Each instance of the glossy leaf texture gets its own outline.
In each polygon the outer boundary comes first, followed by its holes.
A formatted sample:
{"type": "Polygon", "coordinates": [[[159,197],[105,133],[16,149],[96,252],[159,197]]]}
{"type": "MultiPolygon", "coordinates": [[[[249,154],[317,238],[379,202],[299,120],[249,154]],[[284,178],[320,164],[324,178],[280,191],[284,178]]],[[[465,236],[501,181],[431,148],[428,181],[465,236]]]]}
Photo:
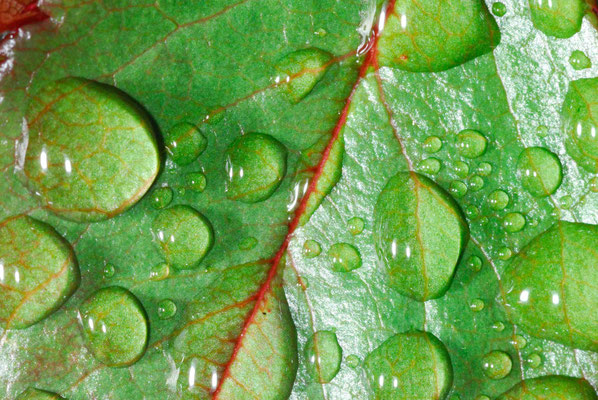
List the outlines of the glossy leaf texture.
{"type": "MultiPolygon", "coordinates": [[[[62,308],[24,331],[3,331],[0,341],[1,397],[13,398],[31,386],[69,398],[154,399],[203,398],[238,399],[347,399],[373,397],[363,360],[390,339],[405,332],[426,331],[445,348],[452,366],[452,383],[441,390],[464,399],[504,394],[520,381],[546,375],[580,376],[597,385],[598,355],[535,337],[512,323],[503,274],[516,253],[559,220],[597,224],[598,193],[592,174],[567,153],[561,110],[572,80],[598,76],[598,68],[575,69],[568,61],[574,51],[583,51],[594,66],[598,59],[598,35],[589,16],[584,19],[580,31],[566,40],[548,36],[533,26],[528,0],[504,0],[502,17],[492,17],[493,1],[474,9],[484,20],[460,40],[451,37],[451,49],[464,52],[462,62],[434,47],[418,54],[417,69],[443,72],[411,72],[379,59],[405,61],[388,40],[375,40],[385,20],[399,31],[404,13],[417,11],[413,1],[310,0],[120,1],[87,2],[64,0],[42,6],[52,19],[26,28],[2,44],[6,59],[0,70],[0,163],[2,167],[0,217],[26,213],[49,224],[74,247],[82,278],[78,289],[62,308]],[[19,165],[27,137],[26,108],[32,97],[49,83],[72,75],[115,86],[140,103],[154,121],[163,153],[161,171],[146,197],[116,217],[92,223],[66,221],[43,209],[28,191],[19,165]],[[389,285],[389,276],[379,263],[374,238],[374,207],[385,184],[399,172],[414,172],[426,176],[462,210],[469,229],[452,278],[436,299],[421,302],[405,296],[389,285]],[[133,365],[117,368],[105,366],[88,349],[77,317],[80,307],[98,288],[120,285],[137,298],[147,314],[149,333],[146,352],[133,365]],[[258,133],[268,135],[285,148],[286,162],[271,157],[264,166],[277,166],[274,182],[243,181],[242,194],[266,187],[267,194],[239,202],[227,190],[229,171],[226,155],[239,136],[258,133]],[[191,207],[206,228],[199,235],[207,244],[182,268],[164,263],[171,250],[185,258],[188,242],[174,231],[168,249],[161,245],[154,220],[178,205],[191,207]],[[560,160],[559,177],[543,176],[522,183],[520,170],[536,171],[533,165],[516,168],[523,149],[542,146],[560,160]],[[184,150],[184,162],[174,163],[171,137],[184,138],[187,131],[200,138],[202,150],[184,150]],[[321,355],[335,358],[314,363],[306,358],[319,356],[315,332],[334,332],[334,338],[321,355]],[[512,363],[492,380],[483,363],[497,353],[512,363]]],[[[462,32],[465,18],[449,18],[460,10],[452,6],[448,15],[434,9],[450,27],[448,36],[462,32]]],[[[235,157],[255,170],[256,157],[235,157]]],[[[421,219],[442,227],[435,214],[421,219]]],[[[261,150],[246,145],[251,154],[262,155],[261,150]]],[[[569,112],[570,118],[592,119],[569,112]]]]}

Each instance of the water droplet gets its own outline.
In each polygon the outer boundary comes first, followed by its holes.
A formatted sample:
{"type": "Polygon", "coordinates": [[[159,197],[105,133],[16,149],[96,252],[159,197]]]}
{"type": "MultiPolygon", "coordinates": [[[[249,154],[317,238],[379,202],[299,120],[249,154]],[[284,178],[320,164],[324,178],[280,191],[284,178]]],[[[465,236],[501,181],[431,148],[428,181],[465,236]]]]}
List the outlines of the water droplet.
{"type": "Polygon", "coordinates": [[[593,65],[591,61],[584,52],[579,50],[574,50],[569,59],[570,65],[576,70],[581,70],[589,68],[593,65]]]}
{"type": "Polygon", "coordinates": [[[492,6],[492,13],[496,16],[501,17],[505,15],[507,11],[507,9],[504,3],[500,2],[494,2],[492,6]]]}
{"type": "Polygon", "coordinates": [[[351,368],[356,368],[359,366],[361,362],[360,358],[356,355],[350,355],[346,357],[346,364],[351,368]]]}
{"type": "Polygon", "coordinates": [[[336,334],[331,331],[317,331],[307,342],[305,348],[305,357],[307,361],[307,368],[308,372],[313,379],[321,383],[328,383],[336,376],[340,368],[342,357],[342,350],[338,342],[336,334]]]}
{"type": "Polygon", "coordinates": [[[512,213],[507,213],[503,219],[503,226],[507,232],[513,233],[521,231],[525,225],[525,217],[521,213],[515,212],[510,212],[512,213]]]}
{"type": "Polygon", "coordinates": [[[332,245],[328,252],[328,255],[332,262],[332,269],[337,272],[348,272],[361,267],[362,263],[361,256],[358,250],[352,245],[345,243],[339,243],[332,245]]]}
{"type": "Polygon", "coordinates": [[[177,308],[176,304],[171,300],[169,299],[164,299],[159,302],[157,312],[160,319],[169,319],[171,318],[176,314],[177,308]]]}
{"type": "Polygon", "coordinates": [[[205,190],[207,184],[207,180],[205,174],[201,172],[192,172],[186,174],[184,180],[185,178],[185,186],[187,189],[201,193],[205,190]]]}
{"type": "Polygon", "coordinates": [[[487,139],[479,132],[471,129],[467,129],[460,132],[457,139],[457,147],[461,155],[464,157],[472,159],[481,156],[485,152],[487,145],[487,139]]]}
{"type": "Polygon", "coordinates": [[[486,162],[483,162],[479,164],[476,171],[479,175],[484,176],[488,176],[491,174],[492,170],[492,165],[486,162]]]}
{"type": "Polygon", "coordinates": [[[581,79],[570,82],[569,89],[564,101],[561,113],[563,124],[563,129],[568,135],[565,142],[566,150],[578,165],[590,172],[594,173],[598,172],[598,125],[594,117],[598,112],[598,78],[591,78],[589,79],[581,79]]]}
{"type": "Polygon", "coordinates": [[[588,400],[596,398],[596,392],[586,379],[566,376],[549,375],[521,381],[499,397],[498,400],[512,400],[547,399],[588,400]]]}
{"type": "Polygon", "coordinates": [[[582,20],[586,9],[586,3],[582,0],[553,0],[549,1],[541,0],[529,0],[532,21],[535,27],[547,35],[559,38],[568,38],[572,36],[581,29],[582,20]]]}
{"type": "Polygon", "coordinates": [[[526,347],[527,343],[527,341],[523,336],[519,335],[515,335],[511,342],[513,345],[519,349],[523,349],[526,347]]]}
{"type": "Polygon", "coordinates": [[[590,187],[590,191],[594,192],[594,193],[598,192],[598,177],[594,177],[589,180],[590,187]]]}
{"type": "Polygon", "coordinates": [[[554,193],[558,188],[562,181],[562,167],[559,158],[553,153],[541,147],[531,147],[523,150],[518,158],[517,165],[517,173],[521,181],[524,188],[535,197],[545,197],[554,193]]]}
{"type": "Polygon", "coordinates": [[[498,258],[505,261],[511,258],[512,254],[512,250],[511,249],[507,247],[502,247],[504,248],[499,249],[497,254],[498,258]]]}
{"type": "Polygon", "coordinates": [[[164,279],[168,277],[170,273],[170,269],[167,263],[160,263],[153,266],[150,271],[150,279],[156,281],[158,281],[164,279]]]}
{"type": "Polygon", "coordinates": [[[485,395],[479,395],[477,396],[476,396],[475,400],[491,400],[490,397],[489,397],[485,395]]]}
{"type": "Polygon", "coordinates": [[[365,224],[363,219],[358,217],[353,217],[355,218],[351,218],[348,222],[348,226],[349,232],[353,235],[357,235],[361,233],[363,231],[365,224]]]}
{"type": "Polygon", "coordinates": [[[495,331],[500,332],[504,331],[505,327],[504,323],[500,321],[498,321],[494,323],[492,327],[495,331]]]}
{"type": "Polygon", "coordinates": [[[450,357],[443,343],[430,333],[417,331],[397,334],[388,339],[366,357],[364,364],[366,375],[372,394],[369,398],[376,399],[393,399],[400,400],[423,399],[445,399],[452,385],[452,370],[450,357]]]}
{"type": "Polygon", "coordinates": [[[136,362],[145,352],[149,332],[147,317],[142,305],[134,295],[126,289],[118,286],[112,286],[95,291],[79,308],[79,321],[83,329],[85,340],[88,348],[100,362],[108,366],[117,367],[130,365],[136,362]]]}
{"type": "Polygon", "coordinates": [[[420,301],[441,297],[446,291],[452,279],[455,268],[467,240],[468,228],[457,204],[446,192],[430,179],[418,174],[401,172],[390,179],[380,193],[374,211],[374,241],[380,265],[388,272],[389,285],[404,295],[420,301]]]}
{"type": "Polygon", "coordinates": [[[545,137],[548,135],[549,131],[548,127],[544,125],[539,125],[537,128],[537,135],[540,137],[545,137]]]}
{"type": "Polygon", "coordinates": [[[566,209],[570,209],[573,204],[573,198],[569,195],[564,195],[564,196],[560,198],[560,204],[561,208],[566,209]]]}
{"type": "Polygon", "coordinates": [[[176,205],[168,209],[162,210],[155,219],[152,224],[152,231],[154,238],[167,262],[171,265],[183,269],[196,267],[209,251],[213,245],[214,237],[212,226],[208,220],[200,213],[191,207],[184,205],[176,205]]]}
{"type": "Polygon", "coordinates": [[[542,359],[540,355],[537,353],[531,353],[527,358],[527,362],[530,366],[531,367],[535,369],[540,367],[542,363],[542,359]]]}
{"type": "Polygon", "coordinates": [[[485,304],[483,300],[481,299],[476,299],[472,301],[470,305],[470,309],[475,312],[477,312],[481,311],[485,308],[485,304]]]}
{"type": "Polygon", "coordinates": [[[424,150],[428,153],[435,153],[439,151],[442,147],[442,141],[439,137],[435,136],[430,136],[425,139],[423,146],[424,150]]]}
{"type": "Polygon", "coordinates": [[[483,1],[467,1],[440,6],[423,7],[414,3],[401,3],[401,7],[388,15],[378,41],[379,65],[415,72],[433,72],[442,71],[455,67],[489,52],[500,42],[500,31],[483,1]]]}
{"type": "Polygon", "coordinates": [[[65,400],[64,398],[55,393],[44,390],[37,389],[29,386],[29,388],[22,392],[15,400],[65,400]]]}
{"type": "Polygon", "coordinates": [[[24,172],[34,193],[38,193],[44,207],[62,217],[79,222],[95,222],[113,217],[128,209],[140,199],[150,187],[159,172],[160,157],[150,118],[135,101],[119,90],[104,84],[80,78],[66,78],[51,83],[33,97],[27,114],[29,137],[24,172]]]}
{"type": "Polygon", "coordinates": [[[288,100],[294,103],[297,103],[307,96],[318,82],[322,79],[330,65],[332,55],[329,53],[320,49],[312,47],[295,51],[285,56],[277,63],[276,68],[281,74],[275,79],[277,83],[281,82],[288,100]]]}
{"type": "Polygon", "coordinates": [[[465,211],[466,215],[471,219],[473,219],[479,216],[479,210],[475,205],[471,205],[466,206],[465,211]]]}
{"type": "Polygon", "coordinates": [[[470,180],[469,187],[472,191],[477,191],[482,189],[484,185],[484,181],[482,177],[475,175],[473,176],[472,176],[470,180]]]}
{"type": "Polygon", "coordinates": [[[469,165],[466,163],[462,161],[457,161],[453,164],[453,168],[457,176],[462,177],[460,178],[465,178],[468,176],[469,172],[469,165]]]}
{"type": "Polygon", "coordinates": [[[108,263],[104,266],[103,273],[104,278],[109,278],[113,277],[115,273],[115,269],[114,265],[108,263]]]}
{"type": "Polygon", "coordinates": [[[449,188],[449,192],[454,196],[458,198],[462,197],[466,194],[468,189],[466,184],[461,181],[455,180],[453,181],[452,181],[449,188]]]}
{"type": "Polygon", "coordinates": [[[270,135],[259,133],[251,133],[238,138],[228,147],[226,159],[226,194],[229,199],[241,201],[247,203],[254,203],[268,199],[276,190],[279,186],[286,173],[287,165],[287,151],[284,145],[270,135]]]}
{"type": "Polygon", "coordinates": [[[176,164],[184,166],[189,164],[196,160],[207,147],[207,139],[195,125],[184,122],[175,125],[168,130],[164,138],[167,150],[176,164]]]}
{"type": "Polygon", "coordinates": [[[61,306],[73,293],[79,285],[80,277],[78,265],[72,248],[50,225],[27,216],[21,215],[0,221],[0,318],[6,329],[20,329],[28,327],[45,318],[61,306]]]}
{"type": "Polygon", "coordinates": [[[512,360],[510,356],[506,353],[502,351],[495,350],[486,354],[482,359],[482,368],[485,374],[488,378],[497,380],[505,378],[511,371],[512,367],[512,360]]]}
{"type": "Polygon", "coordinates": [[[488,201],[491,208],[498,211],[506,208],[510,200],[509,195],[505,192],[501,190],[496,190],[490,194],[488,198],[488,201]]]}
{"type": "Polygon", "coordinates": [[[167,186],[163,186],[155,189],[152,194],[151,199],[152,206],[156,209],[162,209],[168,206],[172,201],[174,196],[173,192],[171,188],[167,186]]]}
{"type": "Polygon", "coordinates": [[[327,31],[325,29],[321,28],[320,28],[313,33],[317,36],[323,37],[327,35],[327,31]]]}
{"type": "Polygon", "coordinates": [[[473,255],[468,258],[467,262],[467,266],[473,270],[473,271],[478,272],[481,270],[482,266],[482,260],[477,256],[473,255]]]}
{"type": "Polygon", "coordinates": [[[303,248],[303,254],[308,258],[313,258],[317,256],[321,253],[321,247],[319,243],[314,240],[309,240],[305,241],[303,248]]]}
{"type": "Polygon", "coordinates": [[[419,163],[418,168],[422,173],[433,175],[438,173],[439,172],[441,167],[441,163],[438,159],[434,158],[429,158],[424,160],[419,163]]]}
{"type": "Polygon", "coordinates": [[[250,250],[254,248],[258,243],[257,239],[253,237],[246,237],[239,242],[239,249],[244,250],[250,250]]]}

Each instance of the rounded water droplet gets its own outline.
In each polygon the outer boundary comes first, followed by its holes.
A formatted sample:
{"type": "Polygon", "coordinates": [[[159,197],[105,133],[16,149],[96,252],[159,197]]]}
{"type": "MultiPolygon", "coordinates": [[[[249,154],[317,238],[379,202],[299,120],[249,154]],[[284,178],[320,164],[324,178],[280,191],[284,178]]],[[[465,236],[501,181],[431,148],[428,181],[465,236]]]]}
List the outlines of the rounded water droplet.
{"type": "Polygon", "coordinates": [[[256,238],[252,237],[246,237],[239,242],[239,249],[244,250],[250,250],[254,248],[258,244],[258,240],[256,238]]]}
{"type": "Polygon", "coordinates": [[[491,174],[492,170],[492,165],[486,162],[483,162],[479,164],[476,171],[479,175],[484,176],[488,176],[491,174]]]}
{"type": "Polygon", "coordinates": [[[482,260],[477,256],[473,255],[468,258],[467,262],[467,266],[476,272],[480,271],[482,267],[482,260]]]}
{"type": "Polygon", "coordinates": [[[168,130],[164,138],[167,149],[173,160],[173,161],[179,165],[187,165],[196,160],[207,147],[207,140],[205,137],[195,125],[184,122],[173,126],[170,130],[168,130]]]}
{"type": "Polygon", "coordinates": [[[512,344],[519,349],[521,349],[525,348],[527,344],[527,341],[523,336],[519,335],[515,335],[513,339],[512,340],[512,344]]]}
{"type": "Polygon", "coordinates": [[[79,321],[82,327],[86,343],[89,349],[99,361],[108,366],[115,367],[127,366],[133,364],[142,356],[146,349],[149,329],[146,313],[138,299],[126,289],[118,286],[113,286],[98,290],[82,303],[79,309],[79,321]]]}
{"type": "Polygon", "coordinates": [[[167,263],[160,263],[153,266],[150,271],[150,279],[153,280],[158,281],[164,279],[168,277],[170,273],[170,271],[169,267],[167,263]]]}
{"type": "Polygon", "coordinates": [[[510,199],[508,194],[501,190],[495,190],[490,194],[488,198],[488,202],[491,208],[498,211],[506,208],[509,203],[510,199]]]}
{"type": "Polygon", "coordinates": [[[346,364],[351,368],[356,368],[359,366],[361,362],[360,358],[356,355],[350,355],[346,357],[346,364]]]}
{"type": "Polygon", "coordinates": [[[512,251],[511,249],[507,247],[502,247],[504,248],[499,249],[497,254],[498,258],[502,260],[506,260],[510,259],[512,255],[512,251]]]}
{"type": "Polygon", "coordinates": [[[580,166],[590,172],[594,173],[598,172],[598,124],[594,116],[598,111],[598,97],[596,93],[598,92],[598,78],[590,78],[588,79],[581,79],[570,82],[568,91],[563,104],[561,112],[561,117],[563,125],[563,131],[567,133],[565,144],[566,149],[568,153],[575,161],[580,166]]]}
{"type": "Polygon", "coordinates": [[[453,165],[454,170],[458,177],[465,178],[468,176],[469,172],[469,165],[466,163],[462,161],[456,161],[453,165]]]}
{"type": "Polygon", "coordinates": [[[254,203],[268,199],[276,190],[279,186],[286,173],[287,165],[287,151],[284,145],[272,136],[260,133],[251,133],[237,138],[229,147],[226,153],[226,194],[229,199],[249,203],[254,203]]]}
{"type": "Polygon", "coordinates": [[[561,197],[559,201],[560,203],[561,208],[566,209],[570,209],[572,206],[574,201],[572,196],[568,195],[563,195],[565,196],[561,197]]]}
{"type": "Polygon", "coordinates": [[[159,318],[163,319],[167,319],[171,318],[176,314],[177,308],[176,304],[171,300],[169,299],[164,299],[159,302],[158,305],[157,311],[159,318]]]}
{"type": "Polygon", "coordinates": [[[107,263],[104,267],[103,272],[103,276],[106,278],[110,278],[114,276],[116,270],[113,264],[107,263]]]}
{"type": "Polygon", "coordinates": [[[436,174],[440,171],[441,167],[441,163],[438,159],[434,158],[428,158],[426,159],[421,161],[418,166],[419,171],[425,174],[429,174],[432,175],[436,174]]]}
{"type": "Polygon", "coordinates": [[[470,180],[469,187],[471,191],[477,191],[482,189],[484,185],[484,181],[483,178],[477,175],[473,175],[470,180]]]}
{"type": "Polygon", "coordinates": [[[40,199],[44,207],[62,217],[79,222],[93,222],[107,219],[122,213],[143,197],[157,176],[160,166],[159,150],[150,118],[140,105],[124,93],[113,87],[86,79],[70,77],[53,82],[33,96],[27,114],[29,137],[24,171],[33,192],[40,194],[40,199]]]}
{"type": "Polygon", "coordinates": [[[205,174],[201,172],[192,172],[185,175],[185,188],[194,191],[201,193],[205,190],[207,184],[207,180],[205,174]]]}
{"type": "Polygon", "coordinates": [[[471,219],[473,219],[479,216],[479,209],[474,205],[468,205],[467,207],[466,205],[465,211],[466,215],[471,219]]]}
{"type": "Polygon", "coordinates": [[[500,2],[494,2],[492,6],[492,13],[497,16],[500,17],[504,16],[506,14],[507,10],[506,6],[504,3],[500,2]]]}
{"type": "Polygon", "coordinates": [[[525,225],[525,217],[521,213],[515,212],[510,212],[512,213],[507,213],[503,219],[503,226],[507,232],[513,233],[521,231],[525,225]]]}
{"type": "Polygon", "coordinates": [[[15,400],[64,400],[64,398],[55,393],[31,387],[22,392],[15,400]]]}
{"type": "Polygon", "coordinates": [[[466,184],[461,181],[455,180],[453,181],[452,181],[449,188],[449,192],[454,196],[458,198],[462,197],[466,194],[468,189],[466,184]]]}
{"type": "Polygon", "coordinates": [[[424,151],[428,153],[435,153],[439,151],[442,147],[442,141],[439,137],[435,136],[430,136],[425,139],[425,140],[423,144],[424,151]]]}
{"type": "Polygon", "coordinates": [[[318,256],[321,252],[321,247],[319,243],[314,240],[309,240],[305,241],[303,248],[303,254],[308,258],[312,258],[318,256]]]}
{"type": "Polygon", "coordinates": [[[562,167],[559,158],[553,153],[541,147],[531,147],[523,150],[519,156],[517,163],[517,173],[521,181],[524,188],[535,197],[544,197],[553,194],[558,188],[562,181],[562,167]]]}
{"type": "Polygon", "coordinates": [[[351,218],[348,222],[348,226],[349,232],[353,235],[357,235],[361,233],[363,231],[365,224],[363,219],[358,217],[353,217],[355,218],[351,218]]]}
{"type": "Polygon", "coordinates": [[[321,28],[320,28],[313,33],[318,36],[323,37],[327,35],[327,31],[325,29],[321,28]]]}
{"type": "Polygon", "coordinates": [[[152,206],[156,209],[162,209],[168,206],[172,201],[174,196],[173,192],[171,188],[167,186],[156,188],[153,192],[151,196],[151,200],[152,206]]]}
{"type": "Polygon", "coordinates": [[[537,353],[532,353],[527,357],[526,361],[530,367],[534,368],[538,368],[542,365],[542,360],[541,356],[537,353]]]}
{"type": "Polygon", "coordinates": [[[470,158],[475,158],[481,156],[485,152],[487,145],[487,139],[479,132],[471,129],[467,129],[460,132],[457,139],[457,147],[460,153],[463,157],[470,158]]]}
{"type": "Polygon", "coordinates": [[[569,58],[569,62],[573,69],[577,70],[581,70],[589,68],[593,65],[591,61],[584,52],[579,50],[574,50],[569,58]]]}
{"type": "Polygon", "coordinates": [[[504,323],[500,321],[498,321],[494,323],[492,327],[495,331],[500,332],[504,331],[505,327],[504,323]]]}
{"type": "Polygon", "coordinates": [[[80,275],[78,264],[73,249],[50,225],[27,216],[21,215],[0,222],[0,320],[6,329],[20,329],[28,327],[45,318],[61,306],[74,292],[79,285],[80,275]]]}
{"type": "Polygon", "coordinates": [[[512,360],[510,356],[506,353],[502,351],[495,350],[488,353],[482,358],[482,368],[484,373],[488,378],[497,380],[505,378],[511,371],[512,367],[512,360]]]}
{"type": "Polygon", "coordinates": [[[538,399],[554,400],[558,399],[571,400],[593,400],[597,398],[595,390],[586,379],[566,376],[552,375],[547,375],[521,381],[506,392],[499,396],[497,400],[523,400],[538,399]]]}
{"type": "Polygon", "coordinates": [[[472,301],[470,305],[470,309],[475,312],[477,312],[481,311],[485,308],[485,304],[483,300],[481,299],[476,299],[472,301]]]}
{"type": "Polygon", "coordinates": [[[307,368],[308,372],[313,379],[321,383],[328,383],[336,376],[340,368],[342,357],[342,350],[338,342],[336,334],[331,331],[317,331],[307,342],[305,348],[305,357],[307,361],[307,368]]]}
{"type": "Polygon", "coordinates": [[[192,268],[196,267],[209,251],[213,245],[214,237],[212,226],[208,220],[200,213],[191,207],[184,205],[176,205],[168,209],[162,210],[155,219],[152,224],[152,231],[154,238],[167,262],[177,268],[192,268]]]}
{"type": "Polygon", "coordinates": [[[337,272],[348,272],[361,267],[362,263],[361,256],[358,250],[353,245],[346,243],[338,243],[333,245],[332,245],[328,252],[328,256],[330,257],[332,264],[332,269],[337,272]]]}

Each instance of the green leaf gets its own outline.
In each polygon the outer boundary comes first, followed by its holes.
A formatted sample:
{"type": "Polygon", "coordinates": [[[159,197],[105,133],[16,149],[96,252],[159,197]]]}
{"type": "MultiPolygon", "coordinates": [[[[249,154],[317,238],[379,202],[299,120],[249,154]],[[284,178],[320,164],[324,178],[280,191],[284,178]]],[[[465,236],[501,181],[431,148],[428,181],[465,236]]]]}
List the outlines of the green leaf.
{"type": "MultiPolygon", "coordinates": [[[[595,84],[598,36],[588,15],[569,39],[558,39],[536,30],[528,1],[504,0],[502,8],[490,2],[315,0],[120,1],[87,2],[61,0],[43,6],[52,19],[29,27],[2,45],[7,59],[0,70],[0,166],[0,217],[27,214],[51,227],[73,247],[81,272],[80,286],[62,306],[25,330],[3,330],[0,339],[1,397],[11,399],[33,386],[71,399],[104,398],[123,399],[298,399],[389,398],[371,384],[367,371],[387,373],[391,385],[397,374],[384,360],[416,363],[401,370],[413,379],[401,381],[413,396],[471,399],[495,398],[524,380],[550,375],[584,378],[596,387],[598,356],[575,336],[546,336],[538,327],[523,323],[511,305],[513,267],[527,254],[526,245],[540,242],[537,259],[557,266],[560,259],[591,283],[591,241],[580,227],[598,223],[592,109],[595,84]],[[136,362],[121,368],[106,365],[78,322],[78,313],[97,289],[122,286],[142,305],[126,309],[145,313],[148,323],[147,349],[136,362]],[[393,222],[390,234],[411,232],[420,222],[429,231],[420,248],[432,255],[442,273],[428,294],[408,297],[413,274],[400,275],[398,291],[377,251],[375,238],[382,221],[393,222]],[[52,208],[47,193],[32,194],[31,170],[35,170],[48,193],[64,181],[73,150],[82,161],[69,165],[80,183],[57,197],[67,205],[52,208]],[[84,82],[98,93],[75,90],[75,97],[56,97],[57,82],[84,82]],[[399,185],[386,201],[384,189],[396,176],[417,177],[422,186],[399,185]],[[232,189],[226,156],[251,174],[232,189]],[[49,175],[37,171],[44,144],[57,154],[49,175]],[[544,246],[542,232],[572,222],[571,240],[556,235],[544,246]],[[112,138],[111,129],[134,133],[108,144],[118,163],[102,150],[102,138],[112,138]],[[585,53],[591,67],[578,70],[568,62],[575,50],[585,53]],[[35,106],[62,105],[54,114],[36,120],[35,106]],[[58,143],[37,140],[45,132],[61,132],[58,143]],[[431,360],[421,354],[439,356],[435,369],[417,369],[431,360]],[[237,146],[258,132],[269,140],[237,146]],[[403,339],[416,331],[418,340],[406,347],[403,339]],[[567,245],[566,258],[549,257],[567,245]],[[444,375],[442,382],[431,383],[431,372],[444,375]],[[395,341],[410,350],[401,358],[395,341]],[[572,255],[581,244],[587,244],[582,256],[572,255]],[[102,104],[102,113],[92,113],[94,102],[102,104]],[[546,149],[541,155],[529,154],[533,148],[546,149]],[[88,166],[94,179],[82,179],[88,166]],[[583,129],[581,138],[575,136],[578,123],[583,129]],[[386,214],[376,219],[376,209],[386,214]]],[[[144,345],[141,335],[130,335],[121,350],[104,341],[100,349],[134,362],[144,345]]],[[[545,269],[525,281],[535,287],[553,285],[559,271],[545,269]]],[[[575,313],[585,317],[595,295],[593,286],[586,284],[575,313]]],[[[11,270],[25,271],[18,261],[9,261],[11,270]]],[[[552,390],[550,384],[540,380],[539,390],[552,390]]],[[[534,315],[537,324],[553,314],[534,315]]]]}

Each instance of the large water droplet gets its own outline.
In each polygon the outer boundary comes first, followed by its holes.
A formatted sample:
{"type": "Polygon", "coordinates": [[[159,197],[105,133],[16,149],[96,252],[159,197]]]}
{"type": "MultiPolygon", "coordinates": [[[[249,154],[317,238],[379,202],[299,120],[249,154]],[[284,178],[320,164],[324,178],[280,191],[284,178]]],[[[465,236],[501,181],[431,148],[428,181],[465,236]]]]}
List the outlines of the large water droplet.
{"type": "Polygon", "coordinates": [[[509,288],[507,295],[507,306],[516,324],[530,335],[559,342],[575,348],[598,351],[598,315],[594,312],[598,307],[598,297],[590,295],[589,288],[598,287],[598,277],[593,266],[598,265],[598,256],[595,250],[598,246],[598,226],[560,221],[552,227],[532,240],[513,260],[507,267],[503,275],[505,287],[509,288]]]}
{"type": "Polygon", "coordinates": [[[378,40],[379,65],[398,68],[409,71],[420,72],[443,71],[464,63],[491,51],[500,39],[500,33],[495,21],[488,11],[483,1],[457,0],[446,2],[436,0],[423,3],[400,1],[395,4],[394,10],[388,17],[378,40]]]}
{"type": "Polygon", "coordinates": [[[45,318],[58,308],[71,296],[78,286],[80,278],[78,264],[71,246],[49,225],[22,214],[0,222],[0,320],[7,329],[19,329],[28,327],[45,318]]]}
{"type": "Polygon", "coordinates": [[[64,400],[64,398],[55,393],[30,387],[21,393],[17,398],[17,400],[64,400]]]}
{"type": "Polygon", "coordinates": [[[569,134],[565,143],[567,151],[574,160],[582,167],[590,172],[594,173],[598,172],[598,124],[595,118],[598,113],[598,78],[592,78],[588,79],[581,79],[571,82],[563,105],[562,112],[563,130],[569,134]]]}
{"type": "Polygon", "coordinates": [[[286,173],[287,163],[287,151],[284,145],[270,135],[258,133],[251,133],[237,138],[230,146],[227,151],[226,164],[227,183],[226,192],[229,199],[250,203],[266,200],[275,192],[286,173]]]}
{"type": "Polygon", "coordinates": [[[529,0],[529,4],[531,12],[532,21],[535,27],[547,35],[559,38],[568,38],[572,36],[581,29],[582,20],[586,9],[586,3],[582,0],[529,0]]]}
{"type": "Polygon", "coordinates": [[[89,222],[107,219],[121,213],[137,202],[148,190],[158,173],[160,164],[159,152],[150,120],[146,113],[129,97],[115,88],[82,78],[66,78],[50,84],[33,97],[27,115],[29,139],[24,169],[31,189],[40,199],[44,207],[67,219],[89,222]]]}
{"type": "Polygon", "coordinates": [[[296,103],[300,101],[310,93],[314,87],[323,77],[329,67],[332,56],[330,53],[314,47],[295,51],[287,55],[277,63],[276,68],[280,73],[280,76],[276,77],[276,83],[282,82],[285,93],[290,101],[296,103]]]}
{"type": "Polygon", "coordinates": [[[576,70],[581,70],[589,68],[592,66],[592,62],[583,51],[579,50],[574,50],[569,59],[570,65],[576,70]]]}
{"type": "Polygon", "coordinates": [[[159,246],[165,259],[169,264],[179,268],[195,268],[213,246],[214,236],[211,224],[203,215],[191,207],[184,205],[176,205],[160,212],[152,224],[152,231],[155,240],[159,246]]]}
{"type": "Polygon", "coordinates": [[[168,130],[164,138],[167,149],[173,160],[173,161],[179,165],[187,165],[196,160],[207,147],[207,140],[205,137],[196,126],[189,123],[184,122],[175,125],[168,130]]]}
{"type": "Polygon", "coordinates": [[[511,372],[512,368],[512,360],[510,356],[506,353],[502,351],[495,350],[488,353],[482,358],[482,368],[486,376],[491,379],[503,379],[511,372]]]}
{"type": "Polygon", "coordinates": [[[443,343],[432,334],[424,332],[409,332],[395,335],[387,340],[367,356],[364,363],[367,379],[374,399],[410,400],[417,399],[426,400],[445,399],[452,385],[453,375],[450,357],[443,343]]]}
{"type": "Polygon", "coordinates": [[[517,384],[502,395],[497,398],[497,400],[521,400],[541,399],[594,400],[597,398],[596,393],[590,384],[584,379],[565,376],[550,375],[531,379],[527,379],[517,384]]]}
{"type": "Polygon", "coordinates": [[[461,155],[464,157],[473,159],[478,157],[482,155],[485,151],[487,146],[487,139],[479,132],[475,130],[467,129],[460,132],[457,138],[457,147],[461,155]]]}
{"type": "Polygon", "coordinates": [[[541,147],[533,147],[524,149],[519,156],[517,163],[517,172],[524,188],[535,197],[544,197],[554,193],[560,185],[562,180],[562,167],[559,158],[553,153],[541,147]]]}
{"type": "Polygon", "coordinates": [[[379,195],[374,212],[374,238],[379,259],[388,273],[390,286],[405,295],[421,301],[440,297],[445,293],[452,279],[455,268],[468,237],[468,228],[458,206],[450,196],[430,179],[414,173],[399,173],[390,179],[379,195]]]}
{"type": "Polygon", "coordinates": [[[162,209],[168,206],[172,201],[174,196],[173,192],[171,188],[167,186],[163,186],[155,189],[152,194],[151,199],[152,206],[156,209],[162,209]]]}
{"type": "Polygon", "coordinates": [[[128,366],[134,363],[144,354],[147,344],[149,330],[147,317],[142,305],[136,297],[126,289],[118,286],[113,286],[98,290],[82,303],[79,309],[79,318],[84,334],[87,346],[97,359],[107,366],[116,367],[128,366]]]}
{"type": "Polygon", "coordinates": [[[331,331],[317,331],[307,342],[305,348],[305,357],[307,361],[307,369],[312,378],[321,383],[328,383],[336,376],[340,368],[342,357],[342,350],[339,344],[335,333],[331,331]]]}
{"type": "Polygon", "coordinates": [[[362,263],[361,256],[358,250],[353,245],[346,243],[339,243],[332,245],[328,252],[330,258],[332,263],[332,269],[337,272],[348,272],[361,267],[362,263]]]}

